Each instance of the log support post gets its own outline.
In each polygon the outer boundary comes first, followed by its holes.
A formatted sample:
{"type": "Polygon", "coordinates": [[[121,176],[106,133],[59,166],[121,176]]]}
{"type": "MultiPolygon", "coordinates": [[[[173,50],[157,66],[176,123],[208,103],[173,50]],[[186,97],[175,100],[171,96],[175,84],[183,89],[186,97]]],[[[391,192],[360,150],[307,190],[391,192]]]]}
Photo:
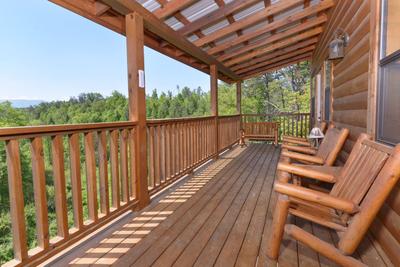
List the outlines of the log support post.
{"type": "Polygon", "coordinates": [[[216,65],[210,65],[210,85],[211,105],[211,115],[215,117],[215,144],[216,158],[218,158],[219,150],[219,133],[218,106],[218,70],[216,65]]]}
{"type": "Polygon", "coordinates": [[[129,120],[137,122],[137,133],[134,140],[135,148],[136,193],[136,196],[139,202],[139,209],[141,209],[148,205],[150,201],[148,189],[147,174],[147,149],[146,102],[144,78],[144,35],[143,18],[138,14],[134,12],[127,15],[126,16],[127,57],[128,69],[128,89],[129,101],[128,105],[129,109],[129,120]]]}
{"type": "Polygon", "coordinates": [[[237,81],[236,84],[236,104],[237,114],[240,115],[239,135],[240,137],[239,145],[242,147],[246,146],[245,141],[245,135],[243,127],[241,106],[241,99],[242,95],[241,88],[241,81],[237,81]]]}

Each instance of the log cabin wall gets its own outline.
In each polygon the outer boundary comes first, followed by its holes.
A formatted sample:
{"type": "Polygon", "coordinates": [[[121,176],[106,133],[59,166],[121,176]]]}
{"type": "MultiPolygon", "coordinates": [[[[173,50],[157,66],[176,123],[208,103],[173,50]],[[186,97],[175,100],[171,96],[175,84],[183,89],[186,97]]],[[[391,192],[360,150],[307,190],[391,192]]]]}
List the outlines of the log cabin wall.
{"type": "MultiPolygon", "coordinates": [[[[350,41],[345,50],[345,58],[333,62],[333,68],[331,88],[331,120],[339,127],[345,127],[350,129],[350,136],[339,156],[338,164],[345,162],[359,134],[365,132],[375,135],[376,92],[377,88],[376,75],[378,66],[379,28],[379,3],[375,0],[338,0],[335,8],[331,11],[329,21],[313,55],[312,70],[313,75],[320,73],[324,74],[324,63],[328,56],[328,44],[334,37],[335,30],[341,27],[350,37],[350,41]]],[[[388,259],[396,266],[400,266],[400,184],[398,184],[381,210],[370,230],[373,244],[382,251],[382,255],[388,259]]],[[[325,87],[322,81],[322,88],[325,87]]]]}

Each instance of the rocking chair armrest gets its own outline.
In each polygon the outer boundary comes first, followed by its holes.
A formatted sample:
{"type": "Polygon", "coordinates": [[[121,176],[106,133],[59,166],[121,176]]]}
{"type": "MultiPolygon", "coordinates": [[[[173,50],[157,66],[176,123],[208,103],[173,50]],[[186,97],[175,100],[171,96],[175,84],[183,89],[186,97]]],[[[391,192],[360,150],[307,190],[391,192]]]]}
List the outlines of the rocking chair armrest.
{"type": "MultiPolygon", "coordinates": [[[[281,171],[283,171],[300,176],[305,177],[311,178],[325,182],[333,183],[337,182],[337,179],[335,175],[334,176],[334,171],[327,172],[313,168],[308,168],[308,166],[306,165],[296,165],[282,162],[278,164],[277,169],[281,171]]],[[[336,171],[337,173],[337,167],[326,167],[336,171]]]]}
{"type": "Polygon", "coordinates": [[[343,199],[331,196],[331,195],[321,192],[295,185],[284,183],[277,181],[274,186],[274,190],[279,193],[292,197],[315,203],[331,208],[345,212],[351,214],[355,213],[359,211],[359,206],[353,202],[343,199]]]}
{"type": "Polygon", "coordinates": [[[306,147],[311,147],[311,143],[307,142],[309,141],[298,140],[287,138],[288,139],[283,139],[282,142],[287,144],[291,144],[300,145],[306,147]]]}
{"type": "Polygon", "coordinates": [[[315,154],[317,150],[315,148],[309,147],[299,146],[287,144],[282,144],[282,148],[286,149],[290,151],[298,152],[311,155],[315,155],[315,154]]]}
{"type": "Polygon", "coordinates": [[[282,135],[282,140],[285,141],[300,141],[307,142],[307,139],[306,138],[293,136],[287,135],[282,135]]]}
{"type": "Polygon", "coordinates": [[[297,160],[311,162],[309,163],[321,164],[321,166],[324,162],[324,158],[323,160],[322,158],[317,156],[307,155],[299,153],[288,151],[282,151],[281,155],[285,157],[288,157],[297,160]]]}

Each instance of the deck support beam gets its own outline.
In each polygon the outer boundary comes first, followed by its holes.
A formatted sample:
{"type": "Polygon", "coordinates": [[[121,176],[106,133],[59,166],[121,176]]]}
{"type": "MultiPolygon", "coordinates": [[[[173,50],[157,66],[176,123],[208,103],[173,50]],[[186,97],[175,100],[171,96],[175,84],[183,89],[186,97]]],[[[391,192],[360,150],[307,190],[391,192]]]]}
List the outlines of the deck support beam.
{"type": "Polygon", "coordinates": [[[218,120],[218,70],[216,65],[210,65],[210,85],[211,105],[211,115],[215,117],[215,148],[217,155],[216,157],[218,157],[219,147],[219,134],[218,129],[219,131],[218,120]]]}
{"type": "Polygon", "coordinates": [[[126,28],[127,50],[128,74],[128,89],[129,101],[128,105],[129,109],[129,120],[137,122],[137,133],[135,136],[135,159],[136,183],[136,196],[139,202],[139,209],[143,208],[148,205],[150,201],[147,180],[147,161],[145,160],[147,157],[147,150],[146,107],[146,101],[144,79],[144,34],[143,19],[138,13],[134,12],[126,15],[126,28]]]}

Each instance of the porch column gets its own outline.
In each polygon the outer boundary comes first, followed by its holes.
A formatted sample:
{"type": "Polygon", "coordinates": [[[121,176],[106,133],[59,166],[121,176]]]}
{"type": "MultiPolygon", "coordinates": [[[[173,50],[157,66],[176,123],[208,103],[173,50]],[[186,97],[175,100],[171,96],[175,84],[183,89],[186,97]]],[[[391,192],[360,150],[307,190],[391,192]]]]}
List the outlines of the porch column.
{"type": "Polygon", "coordinates": [[[239,82],[236,82],[236,104],[237,114],[241,115],[241,99],[242,95],[241,90],[241,81],[237,81],[239,82]]]}
{"type": "Polygon", "coordinates": [[[136,135],[134,135],[134,159],[136,179],[136,197],[138,200],[140,209],[148,205],[150,200],[149,196],[147,178],[147,146],[146,111],[146,103],[144,79],[144,39],[143,18],[135,12],[126,15],[126,28],[127,50],[128,78],[128,87],[129,101],[128,105],[129,109],[129,120],[137,122],[136,135]]]}
{"type": "Polygon", "coordinates": [[[218,116],[218,70],[216,65],[210,65],[210,85],[211,105],[211,115],[216,117],[215,118],[215,150],[217,154],[217,158],[218,157],[219,147],[219,137],[218,116]]]}

